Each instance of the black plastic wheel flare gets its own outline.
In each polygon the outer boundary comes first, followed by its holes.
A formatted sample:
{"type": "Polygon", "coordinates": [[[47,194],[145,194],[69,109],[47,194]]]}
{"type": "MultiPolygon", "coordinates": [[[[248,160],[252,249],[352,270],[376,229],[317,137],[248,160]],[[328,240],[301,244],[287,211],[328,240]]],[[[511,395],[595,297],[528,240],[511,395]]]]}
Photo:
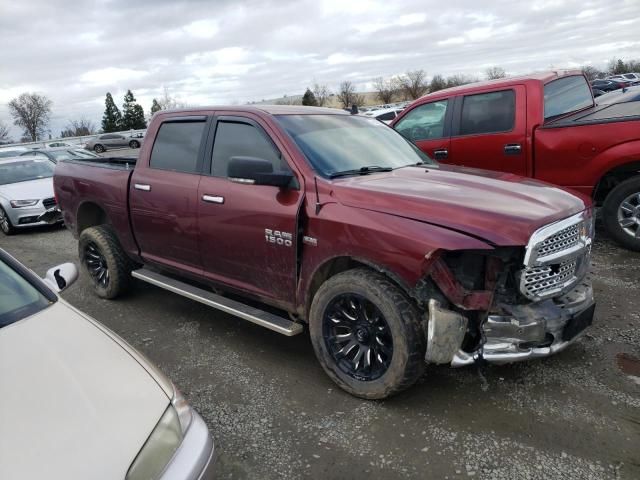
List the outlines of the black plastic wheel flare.
{"type": "Polygon", "coordinates": [[[106,260],[95,243],[90,242],[85,249],[84,260],[88,270],[95,283],[106,288],[109,283],[109,272],[106,260]]]}
{"type": "Polygon", "coordinates": [[[361,381],[371,381],[380,378],[388,369],[392,359],[393,351],[393,341],[390,329],[383,315],[375,305],[361,295],[353,294],[341,294],[333,299],[326,308],[323,318],[323,335],[326,347],[340,370],[355,379],[361,381]]]}

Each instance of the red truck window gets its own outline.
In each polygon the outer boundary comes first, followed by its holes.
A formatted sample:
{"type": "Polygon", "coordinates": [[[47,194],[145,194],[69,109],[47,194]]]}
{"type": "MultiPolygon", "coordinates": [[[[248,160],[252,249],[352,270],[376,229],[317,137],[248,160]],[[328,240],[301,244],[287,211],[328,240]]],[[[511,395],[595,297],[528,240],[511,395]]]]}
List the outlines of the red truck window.
{"type": "Polygon", "coordinates": [[[280,154],[266,137],[255,127],[248,124],[222,121],[217,124],[215,141],[213,150],[212,175],[220,177],[228,177],[227,172],[230,159],[235,156],[241,156],[258,158],[272,162],[274,171],[282,171],[289,168],[284,166],[280,154]]]}
{"type": "Polygon", "coordinates": [[[195,121],[193,122],[167,122],[162,124],[156,137],[150,159],[150,167],[158,169],[175,171],[186,173],[198,173],[198,156],[205,125],[205,121],[195,121]]]}
{"type": "Polygon", "coordinates": [[[547,120],[594,105],[591,90],[585,78],[579,74],[558,79],[550,82],[544,86],[544,119],[547,120]]]}
{"type": "Polygon", "coordinates": [[[413,141],[425,140],[441,138],[444,136],[445,119],[448,106],[448,100],[443,100],[421,105],[408,112],[394,127],[397,131],[407,138],[413,141]]]}
{"type": "Polygon", "coordinates": [[[515,94],[513,90],[506,90],[501,91],[465,96],[463,102],[460,129],[460,135],[506,132],[513,129],[515,121],[515,94]]]}

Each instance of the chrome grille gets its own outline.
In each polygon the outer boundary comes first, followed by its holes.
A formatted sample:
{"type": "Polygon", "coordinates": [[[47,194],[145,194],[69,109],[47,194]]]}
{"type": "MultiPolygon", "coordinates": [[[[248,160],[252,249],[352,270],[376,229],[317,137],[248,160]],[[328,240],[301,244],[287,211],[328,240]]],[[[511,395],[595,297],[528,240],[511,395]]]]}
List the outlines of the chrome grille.
{"type": "Polygon", "coordinates": [[[580,237],[580,230],[582,226],[582,222],[570,226],[549,237],[537,246],[537,258],[541,260],[548,256],[575,246],[579,243],[580,237]]]}
{"type": "Polygon", "coordinates": [[[576,279],[577,260],[563,262],[558,265],[546,265],[529,268],[524,271],[523,287],[527,296],[533,297],[537,297],[554,293],[563,290],[568,283],[572,283],[576,279]]]}
{"type": "Polygon", "coordinates": [[[569,289],[587,273],[589,266],[590,252],[593,235],[593,220],[591,209],[563,220],[541,228],[532,235],[527,248],[523,268],[520,273],[520,291],[527,297],[533,300],[539,300],[555,296],[565,292],[569,289]]]}
{"type": "Polygon", "coordinates": [[[47,198],[42,201],[44,207],[48,209],[56,205],[56,201],[55,198],[47,198]]]}

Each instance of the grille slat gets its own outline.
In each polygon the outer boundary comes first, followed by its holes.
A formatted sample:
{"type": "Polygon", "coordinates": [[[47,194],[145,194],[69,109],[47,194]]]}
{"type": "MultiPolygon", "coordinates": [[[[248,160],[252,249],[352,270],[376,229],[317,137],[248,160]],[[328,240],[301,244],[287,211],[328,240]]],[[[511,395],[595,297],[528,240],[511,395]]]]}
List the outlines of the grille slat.
{"type": "Polygon", "coordinates": [[[570,248],[578,244],[580,239],[580,231],[581,223],[579,223],[568,227],[549,237],[537,246],[537,256],[539,260],[545,257],[570,248]]]}

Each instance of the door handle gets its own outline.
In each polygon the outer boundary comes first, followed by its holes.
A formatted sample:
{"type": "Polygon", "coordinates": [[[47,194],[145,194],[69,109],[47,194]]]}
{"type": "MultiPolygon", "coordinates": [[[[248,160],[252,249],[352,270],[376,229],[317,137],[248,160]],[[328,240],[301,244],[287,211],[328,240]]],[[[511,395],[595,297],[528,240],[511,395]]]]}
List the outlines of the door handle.
{"type": "Polygon", "coordinates": [[[436,149],[438,150],[434,150],[434,158],[437,159],[444,159],[448,158],[448,150],[446,149],[436,149]]]}
{"type": "Polygon", "coordinates": [[[134,183],[134,188],[138,190],[145,191],[151,191],[151,186],[146,184],[140,184],[136,183],[135,185],[134,183]]]}
{"type": "Polygon", "coordinates": [[[201,199],[205,202],[211,203],[222,204],[224,203],[224,197],[221,196],[203,195],[201,199]]]}
{"type": "Polygon", "coordinates": [[[519,144],[506,144],[504,147],[504,153],[507,155],[517,155],[521,153],[522,149],[521,145],[519,144]]]}

